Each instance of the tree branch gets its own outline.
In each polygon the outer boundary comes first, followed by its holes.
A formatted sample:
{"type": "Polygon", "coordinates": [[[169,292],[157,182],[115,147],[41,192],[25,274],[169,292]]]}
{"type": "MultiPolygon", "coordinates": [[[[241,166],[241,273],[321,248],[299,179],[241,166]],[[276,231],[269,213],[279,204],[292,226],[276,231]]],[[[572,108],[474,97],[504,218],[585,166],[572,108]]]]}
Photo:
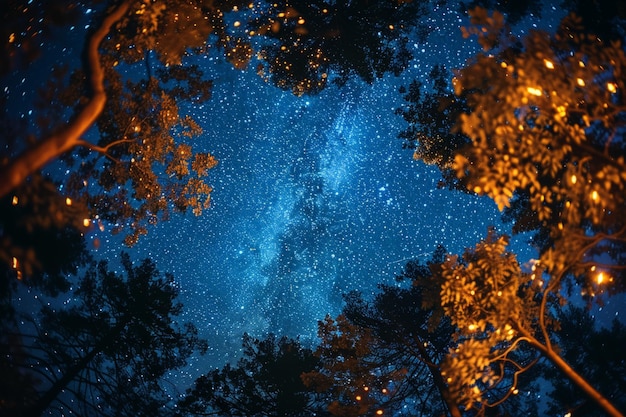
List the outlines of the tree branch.
{"type": "Polygon", "coordinates": [[[100,63],[99,46],[102,41],[110,31],[114,24],[120,20],[127,12],[131,1],[125,1],[105,17],[101,25],[93,34],[86,45],[87,67],[89,78],[89,86],[91,90],[91,97],[87,104],[68,125],[55,134],[43,139],[19,155],[0,170],[0,198],[4,197],[16,187],[25,181],[27,177],[43,167],[49,162],[78,145],[83,135],[95,122],[104,108],[106,101],[106,93],[104,87],[104,71],[100,63]]]}

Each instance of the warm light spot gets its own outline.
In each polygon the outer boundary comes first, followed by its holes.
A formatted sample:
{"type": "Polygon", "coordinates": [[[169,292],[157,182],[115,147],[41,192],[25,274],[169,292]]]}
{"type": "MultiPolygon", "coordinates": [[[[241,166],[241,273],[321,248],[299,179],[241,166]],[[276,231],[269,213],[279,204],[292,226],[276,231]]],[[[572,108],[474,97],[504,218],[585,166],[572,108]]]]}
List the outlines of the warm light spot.
{"type": "Polygon", "coordinates": [[[376,415],[383,415],[384,411],[383,413],[383,410],[380,410],[380,409],[376,411],[376,415]]]}
{"type": "Polygon", "coordinates": [[[596,266],[595,265],[590,268],[590,269],[592,272],[596,270],[596,266]]]}
{"type": "Polygon", "coordinates": [[[13,269],[17,269],[19,265],[18,260],[16,257],[12,257],[12,267],[13,269]]]}
{"type": "Polygon", "coordinates": [[[281,18],[285,17],[285,13],[283,12],[279,13],[277,16],[280,18],[281,18]]]}
{"type": "Polygon", "coordinates": [[[134,125],[134,130],[135,132],[139,132],[141,131],[141,127],[140,125],[136,125],[135,127],[134,125]]]}
{"type": "Polygon", "coordinates": [[[507,68],[507,66],[508,66],[506,62],[504,62],[504,61],[500,63],[500,66],[503,68],[507,68]]]}
{"type": "Polygon", "coordinates": [[[477,326],[475,324],[471,324],[468,326],[468,330],[473,331],[475,330],[477,326]]]}
{"type": "Polygon", "coordinates": [[[84,227],[88,227],[89,226],[91,222],[90,219],[86,218],[83,221],[83,223],[84,227]]]}
{"type": "Polygon", "coordinates": [[[547,68],[550,69],[554,69],[554,64],[550,61],[546,59],[544,59],[544,63],[547,68]]]}
{"type": "Polygon", "coordinates": [[[239,27],[241,25],[240,21],[235,21],[233,24],[234,27],[239,27]]]}
{"type": "Polygon", "coordinates": [[[390,30],[394,30],[394,25],[390,24],[389,27],[390,30]]]}
{"type": "Polygon", "coordinates": [[[361,401],[362,399],[363,398],[359,395],[357,395],[355,399],[357,400],[355,401],[361,401]]]}
{"type": "Polygon", "coordinates": [[[471,290],[470,293],[471,295],[475,295],[475,290],[471,290]]]}
{"type": "Polygon", "coordinates": [[[557,111],[560,117],[565,117],[566,115],[566,111],[565,106],[561,105],[557,107],[557,111]]]}
{"type": "Polygon", "coordinates": [[[597,277],[597,282],[598,284],[602,284],[603,283],[605,278],[604,279],[604,275],[603,272],[600,272],[597,277]]]}
{"type": "Polygon", "coordinates": [[[369,387],[365,386],[364,389],[364,391],[369,391],[369,387]]]}
{"type": "Polygon", "coordinates": [[[15,33],[11,33],[9,36],[9,43],[14,43],[15,41],[15,33]]]}
{"type": "Polygon", "coordinates": [[[299,18],[298,22],[297,23],[301,25],[305,23],[305,19],[303,18],[299,18]]]}
{"type": "Polygon", "coordinates": [[[585,85],[585,81],[581,78],[577,78],[577,83],[580,87],[584,87],[585,85]]]}
{"type": "Polygon", "coordinates": [[[540,89],[533,87],[527,87],[527,92],[532,95],[537,96],[542,96],[542,92],[540,89]]]}
{"type": "Polygon", "coordinates": [[[559,230],[563,230],[564,227],[562,222],[559,222],[558,224],[558,228],[559,230]]]}
{"type": "Polygon", "coordinates": [[[514,395],[516,395],[520,392],[519,391],[517,388],[513,387],[512,386],[511,390],[514,395]]]}
{"type": "Polygon", "coordinates": [[[451,383],[452,382],[452,378],[450,377],[448,377],[447,380],[448,383],[451,383]]]}
{"type": "Polygon", "coordinates": [[[72,201],[71,198],[67,197],[65,201],[65,202],[67,206],[71,206],[72,205],[72,201]]]}
{"type": "Polygon", "coordinates": [[[579,61],[579,66],[581,67],[585,67],[585,65],[583,61],[579,61]]]}
{"type": "Polygon", "coordinates": [[[572,183],[572,184],[576,184],[577,180],[577,179],[576,175],[572,175],[570,179],[572,183]]]}
{"type": "Polygon", "coordinates": [[[479,194],[482,190],[480,186],[475,186],[473,190],[476,194],[479,194]]]}
{"type": "Polygon", "coordinates": [[[502,296],[503,292],[502,294],[502,291],[498,291],[497,294],[497,296],[500,296],[498,297],[502,296]]]}
{"type": "Polygon", "coordinates": [[[387,394],[388,392],[389,391],[385,388],[383,388],[382,391],[383,394],[387,394]]]}
{"type": "Polygon", "coordinates": [[[572,417],[572,416],[571,412],[569,412],[565,414],[564,417],[572,417]]]}
{"type": "Polygon", "coordinates": [[[597,201],[599,196],[598,195],[597,191],[594,190],[592,193],[591,197],[593,201],[597,201]]]}
{"type": "Polygon", "coordinates": [[[328,13],[328,9],[323,9],[322,12],[323,13],[325,14],[328,13]]]}
{"type": "Polygon", "coordinates": [[[14,205],[14,206],[18,204],[18,200],[19,201],[17,196],[14,195],[12,198],[12,205],[14,205]]]}
{"type": "Polygon", "coordinates": [[[612,93],[616,93],[617,91],[617,85],[614,83],[611,82],[607,83],[607,90],[612,93]]]}

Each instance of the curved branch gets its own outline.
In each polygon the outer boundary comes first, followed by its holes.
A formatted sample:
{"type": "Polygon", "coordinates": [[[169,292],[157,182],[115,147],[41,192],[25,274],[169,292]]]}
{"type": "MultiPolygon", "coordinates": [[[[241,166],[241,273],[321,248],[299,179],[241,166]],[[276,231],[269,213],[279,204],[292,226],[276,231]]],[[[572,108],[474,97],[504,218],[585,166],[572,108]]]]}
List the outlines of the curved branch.
{"type": "Polygon", "coordinates": [[[130,1],[125,1],[105,17],[101,25],[93,34],[86,45],[87,68],[89,75],[89,86],[91,90],[91,97],[86,105],[69,124],[58,132],[38,142],[33,146],[27,149],[0,170],[0,198],[4,197],[16,187],[25,181],[27,177],[43,167],[54,159],[78,145],[83,135],[95,122],[103,110],[106,102],[106,93],[104,87],[104,71],[100,63],[99,46],[102,41],[110,31],[114,24],[120,20],[127,12],[130,6],[130,1]]]}

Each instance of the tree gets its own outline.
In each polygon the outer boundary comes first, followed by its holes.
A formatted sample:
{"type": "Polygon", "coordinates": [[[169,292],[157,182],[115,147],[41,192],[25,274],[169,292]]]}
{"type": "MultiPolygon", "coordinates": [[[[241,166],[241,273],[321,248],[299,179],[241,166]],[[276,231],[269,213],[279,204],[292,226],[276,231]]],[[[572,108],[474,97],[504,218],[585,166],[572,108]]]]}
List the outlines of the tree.
{"type": "Polygon", "coordinates": [[[416,284],[408,288],[380,286],[380,292],[370,301],[366,301],[359,292],[351,292],[345,296],[346,304],[341,315],[334,319],[328,317],[318,325],[321,342],[315,353],[320,359],[320,367],[303,375],[304,382],[312,389],[329,393],[332,400],[328,408],[332,415],[347,416],[376,415],[381,412],[391,415],[409,410],[414,415],[431,415],[448,414],[454,416],[461,415],[447,388],[439,369],[439,364],[451,342],[452,327],[435,309],[423,308],[424,294],[432,283],[433,273],[428,266],[413,262],[408,264],[399,279],[409,280],[416,284]]]}
{"type": "Polygon", "coordinates": [[[626,36],[626,2],[623,0],[596,0],[592,1],[586,0],[574,0],[572,1],[563,1],[561,6],[567,10],[581,17],[583,25],[589,32],[598,35],[603,41],[620,40],[624,40],[626,36]]]}
{"type": "Polygon", "coordinates": [[[504,47],[494,55],[478,55],[472,63],[458,72],[455,81],[457,94],[466,91],[470,112],[461,116],[460,128],[472,141],[472,146],[457,156],[454,164],[459,177],[467,178],[470,190],[492,197],[500,209],[507,207],[518,192],[528,197],[528,208],[533,211],[538,222],[549,230],[550,246],[543,248],[539,262],[552,277],[550,285],[554,291],[559,287],[564,276],[569,275],[582,282],[587,292],[594,294],[598,281],[614,292],[623,288],[624,269],[620,267],[626,255],[626,225],[622,215],[626,202],[623,191],[626,180],[624,161],[626,149],[622,140],[625,110],[623,73],[626,68],[626,55],[617,44],[606,44],[580,30],[577,19],[571,16],[565,19],[555,36],[537,31],[530,33],[521,44],[506,35],[501,16],[488,17],[483,11],[473,16],[475,25],[468,32],[481,33],[479,40],[489,52],[497,41],[504,47]],[[610,260],[604,259],[603,254],[609,254],[610,260]],[[604,276],[597,275],[603,268],[604,276]]]}
{"type": "MultiPolygon", "coordinates": [[[[305,382],[312,388],[329,392],[334,400],[328,408],[333,415],[344,416],[377,415],[378,411],[391,415],[406,413],[413,415],[472,415],[473,407],[465,407],[447,368],[448,352],[458,348],[459,333],[442,310],[442,286],[444,282],[445,250],[440,246],[426,265],[410,261],[398,279],[410,281],[412,287],[383,286],[371,301],[365,301],[359,293],[354,292],[347,295],[342,315],[333,320],[328,317],[320,324],[320,344],[316,352],[321,361],[321,368],[303,375],[305,382]]],[[[502,390],[493,389],[488,395],[493,401],[479,411],[487,415],[500,416],[518,413],[538,415],[536,404],[519,397],[502,397],[502,390]]],[[[516,383],[520,389],[527,389],[535,374],[527,373],[522,380],[509,374],[503,376],[501,384],[516,383]]],[[[506,385],[504,393],[510,389],[506,385]]]]}
{"type": "Polygon", "coordinates": [[[451,320],[456,329],[455,339],[459,345],[451,350],[442,366],[442,370],[453,393],[466,409],[476,408],[481,411],[519,392],[518,379],[531,369],[542,357],[548,360],[566,377],[609,415],[622,416],[621,412],[599,391],[565,360],[554,340],[553,330],[558,329],[558,318],[553,314],[565,300],[562,295],[553,291],[549,281],[550,277],[534,265],[530,272],[523,272],[514,255],[506,251],[507,239],[491,232],[485,240],[477,244],[475,248],[466,252],[462,260],[452,255],[442,266],[441,304],[445,313],[451,320]]]}
{"type": "Polygon", "coordinates": [[[81,278],[74,293],[74,300],[62,308],[49,303],[43,306],[39,315],[19,317],[23,324],[4,322],[1,343],[3,354],[0,365],[3,370],[3,387],[0,405],[3,415],[39,416],[48,410],[61,410],[79,415],[153,415],[162,412],[166,399],[161,383],[165,374],[184,365],[193,351],[206,351],[206,343],[198,338],[196,328],[189,323],[180,325],[175,321],[183,306],[175,301],[178,291],[172,276],[159,274],[153,262],[145,260],[135,267],[127,254],[121,254],[125,277],[109,271],[107,262],[92,263],[81,278]]]}
{"type": "MultiPolygon", "coordinates": [[[[565,18],[555,36],[535,30],[520,41],[511,34],[500,13],[488,16],[484,8],[470,11],[473,26],[464,29],[465,36],[476,35],[485,51],[455,73],[453,84],[456,95],[466,106],[452,131],[465,135],[466,143],[456,148],[452,166],[458,178],[471,192],[492,197],[501,210],[506,208],[518,231],[535,230],[540,255],[531,272],[523,273],[513,255],[505,251],[506,239],[492,235],[460,259],[453,257],[444,265],[441,292],[442,307],[458,329],[456,336],[460,345],[450,353],[444,365],[451,388],[468,409],[475,407],[482,409],[496,399],[515,394],[518,377],[524,374],[541,355],[551,361],[610,415],[621,415],[619,411],[560,356],[551,338],[557,322],[554,312],[566,301],[564,289],[581,291],[589,298],[601,293],[623,291],[625,245],[624,204],[624,129],[623,76],[626,59],[619,44],[606,44],[596,37],[583,31],[575,17],[565,18]],[[500,395],[496,392],[503,379],[514,383],[500,395]]],[[[402,110],[417,125],[416,109],[402,110]]],[[[418,109],[430,103],[413,93],[418,109]]],[[[438,146],[445,151],[447,143],[438,146]]]]}
{"type": "Polygon", "coordinates": [[[333,78],[338,84],[344,84],[351,76],[356,76],[369,83],[389,72],[397,75],[407,67],[412,56],[407,45],[409,32],[418,25],[419,18],[427,12],[426,3],[415,1],[386,0],[373,2],[367,1],[328,1],[324,0],[306,1],[283,1],[269,3],[267,8],[253,17],[250,23],[253,33],[264,37],[260,49],[262,62],[257,69],[264,78],[283,89],[289,90],[298,95],[320,92],[333,78]]]}
{"type": "Polygon", "coordinates": [[[320,396],[306,389],[300,377],[302,373],[314,368],[317,364],[317,360],[310,349],[302,347],[299,341],[285,337],[279,338],[272,334],[261,340],[244,334],[242,343],[243,355],[235,367],[227,363],[222,369],[214,370],[198,378],[177,406],[181,415],[213,415],[251,417],[266,416],[298,416],[325,415],[320,396]]]}

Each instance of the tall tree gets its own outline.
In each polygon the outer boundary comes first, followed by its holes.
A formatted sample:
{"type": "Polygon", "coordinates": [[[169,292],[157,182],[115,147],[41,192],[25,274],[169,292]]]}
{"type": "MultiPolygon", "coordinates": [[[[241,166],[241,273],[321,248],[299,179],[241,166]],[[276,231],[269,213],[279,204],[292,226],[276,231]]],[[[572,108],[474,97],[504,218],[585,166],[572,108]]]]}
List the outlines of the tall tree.
{"type": "Polygon", "coordinates": [[[317,415],[324,416],[324,404],[319,395],[307,389],[300,378],[301,374],[314,368],[318,361],[311,350],[303,347],[298,340],[279,337],[272,334],[263,339],[257,339],[245,334],[242,342],[243,356],[234,367],[228,363],[221,369],[214,370],[198,378],[177,407],[181,415],[202,416],[209,415],[251,417],[269,416],[276,417],[292,417],[317,415]]]}
{"type": "Polygon", "coordinates": [[[81,415],[118,415],[123,416],[154,415],[163,411],[167,400],[161,382],[165,374],[184,365],[193,352],[206,350],[206,343],[198,338],[196,328],[190,324],[177,324],[176,317],[181,313],[182,305],[176,302],[178,290],[171,274],[161,275],[150,260],[145,260],[135,267],[127,254],[122,254],[122,265],[126,276],[110,272],[106,262],[92,263],[78,283],[72,299],[63,306],[55,307],[53,302],[44,305],[39,315],[26,315],[14,323],[3,322],[1,343],[3,354],[0,367],[3,371],[2,399],[0,407],[4,416],[39,416],[51,409],[81,415]],[[16,381],[18,389],[9,381],[9,376],[16,381]]]}
{"type": "MultiPolygon", "coordinates": [[[[441,287],[444,282],[443,272],[445,250],[440,246],[426,265],[411,261],[397,279],[410,281],[411,287],[383,286],[371,301],[365,301],[359,293],[351,293],[346,296],[346,305],[341,316],[334,320],[328,318],[319,324],[321,342],[316,352],[321,361],[321,367],[302,376],[309,387],[330,392],[333,399],[329,409],[333,415],[346,416],[375,415],[380,412],[392,415],[405,413],[422,416],[439,415],[460,416],[467,413],[471,416],[475,409],[460,402],[457,387],[450,378],[450,373],[444,368],[449,352],[458,346],[458,333],[441,307],[441,287]]],[[[495,388],[487,395],[494,400],[480,410],[486,415],[498,416],[514,414],[538,415],[536,404],[517,397],[505,398],[495,388]]],[[[513,375],[503,375],[502,385],[514,382],[513,375]]],[[[529,389],[528,381],[514,380],[524,389],[529,389]]]]}

